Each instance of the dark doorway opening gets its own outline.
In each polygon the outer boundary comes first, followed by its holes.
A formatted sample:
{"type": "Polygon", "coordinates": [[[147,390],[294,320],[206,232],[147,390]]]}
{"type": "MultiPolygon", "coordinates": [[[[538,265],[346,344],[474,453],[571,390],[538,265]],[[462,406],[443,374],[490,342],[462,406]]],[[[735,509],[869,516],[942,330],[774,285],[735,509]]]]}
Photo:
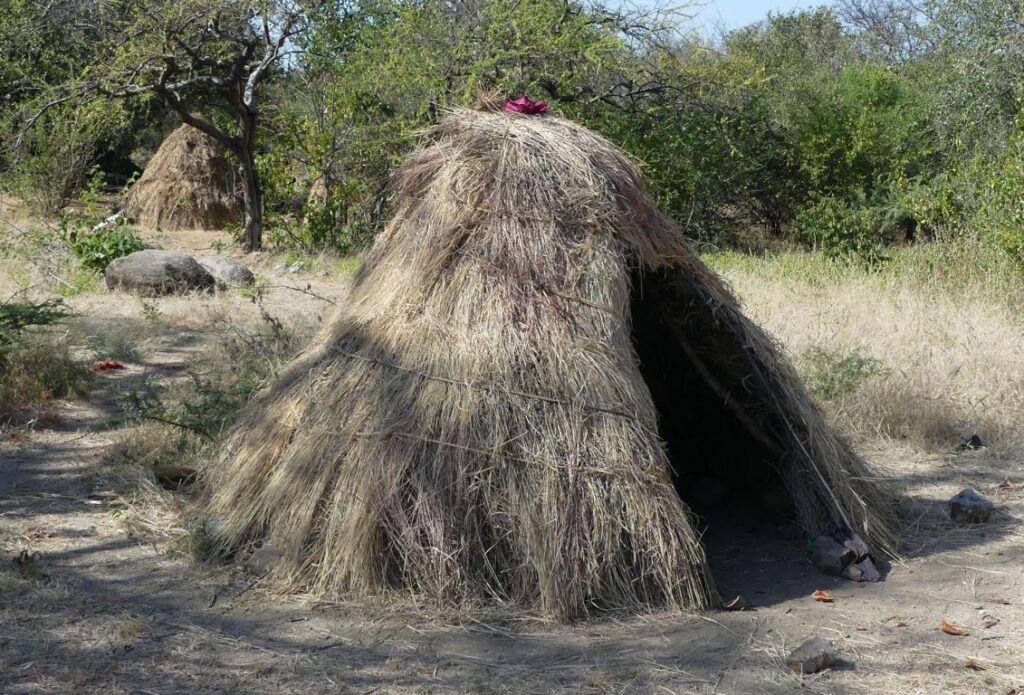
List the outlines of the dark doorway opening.
{"type": "Polygon", "coordinates": [[[706,302],[685,279],[646,271],[635,276],[632,303],[633,336],[642,372],[659,415],[659,435],[667,448],[677,493],[690,510],[718,588],[724,598],[742,595],[748,603],[772,602],[811,592],[815,576],[806,572],[805,553],[791,498],[783,481],[784,447],[778,434],[784,428],[760,390],[740,336],[722,328],[706,302]]]}
{"type": "Polygon", "coordinates": [[[705,525],[720,515],[778,523],[793,521],[792,506],[780,473],[782,461],[781,445],[772,446],[771,430],[762,426],[764,405],[760,404],[738,336],[728,334],[717,325],[711,308],[686,285],[654,272],[642,272],[635,277],[632,304],[633,335],[641,369],[659,415],[659,433],[668,450],[678,494],[705,525]]]}

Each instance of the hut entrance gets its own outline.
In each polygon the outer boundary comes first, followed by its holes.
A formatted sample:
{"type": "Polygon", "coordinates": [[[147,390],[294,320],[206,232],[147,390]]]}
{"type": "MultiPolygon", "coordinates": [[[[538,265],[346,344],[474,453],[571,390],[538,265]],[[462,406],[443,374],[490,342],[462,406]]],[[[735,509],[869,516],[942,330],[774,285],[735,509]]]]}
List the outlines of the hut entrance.
{"type": "Polygon", "coordinates": [[[794,516],[790,498],[781,479],[782,452],[763,423],[765,406],[759,406],[749,364],[734,334],[717,326],[709,307],[688,288],[650,271],[635,277],[632,305],[633,336],[643,375],[659,415],[659,435],[668,448],[676,490],[684,502],[702,519],[702,524],[716,523],[723,517],[775,522],[791,522],[794,516]]]}

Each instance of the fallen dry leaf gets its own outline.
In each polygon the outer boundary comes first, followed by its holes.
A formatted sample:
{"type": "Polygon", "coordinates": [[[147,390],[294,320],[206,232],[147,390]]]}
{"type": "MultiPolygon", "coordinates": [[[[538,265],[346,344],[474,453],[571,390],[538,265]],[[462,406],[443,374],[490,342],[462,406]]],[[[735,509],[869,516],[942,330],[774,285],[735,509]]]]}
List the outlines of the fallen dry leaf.
{"type": "Polygon", "coordinates": [[[901,620],[895,620],[893,624],[895,628],[896,627],[905,627],[908,625],[905,621],[901,620]]]}
{"type": "Polygon", "coordinates": [[[722,608],[728,611],[739,611],[744,609],[747,605],[745,599],[740,595],[738,595],[730,601],[723,603],[722,608]]]}
{"type": "Polygon", "coordinates": [[[1012,482],[1007,478],[997,486],[999,489],[1008,490],[1024,490],[1024,482],[1012,482]]]}
{"type": "Polygon", "coordinates": [[[811,598],[819,602],[833,602],[834,600],[829,591],[820,589],[815,591],[811,594],[811,598]]]}
{"type": "Polygon", "coordinates": [[[996,625],[1000,622],[1000,619],[994,616],[986,614],[982,618],[983,628],[990,628],[996,625]]]}
{"type": "Polygon", "coordinates": [[[985,601],[1002,605],[1010,605],[1010,601],[1005,598],[996,598],[992,597],[990,598],[986,598],[985,601]]]}
{"type": "Polygon", "coordinates": [[[948,634],[956,636],[964,636],[970,633],[965,627],[949,622],[945,619],[942,619],[938,625],[938,629],[948,634]]]}
{"type": "Polygon", "coordinates": [[[976,671],[984,671],[988,668],[973,658],[967,658],[964,664],[965,668],[976,671]]]}

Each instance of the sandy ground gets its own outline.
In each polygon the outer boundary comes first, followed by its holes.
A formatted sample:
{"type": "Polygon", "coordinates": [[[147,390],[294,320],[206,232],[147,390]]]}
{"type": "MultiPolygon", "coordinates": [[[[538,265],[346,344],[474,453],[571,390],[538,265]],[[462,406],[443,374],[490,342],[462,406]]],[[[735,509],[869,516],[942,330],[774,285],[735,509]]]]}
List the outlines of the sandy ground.
{"type": "MultiPolygon", "coordinates": [[[[88,398],[56,404],[52,416],[0,447],[0,661],[0,693],[624,693],[1010,693],[1024,686],[1024,490],[999,485],[1024,482],[1024,464],[1001,449],[930,454],[885,440],[862,446],[923,502],[936,505],[968,484],[996,501],[997,511],[991,523],[972,528],[916,526],[907,531],[907,557],[889,567],[884,583],[856,584],[828,577],[809,566],[796,533],[742,518],[713,520],[707,542],[722,594],[743,596],[750,606],[742,612],[605,616],[577,626],[556,625],[499,608],[461,614],[440,612],[406,602],[357,601],[333,604],[265,594],[250,576],[231,570],[198,567],[166,545],[133,534],[122,513],[131,500],[112,486],[102,456],[126,434],[114,424],[120,401],[139,378],[182,379],[186,363],[217,340],[217,317],[256,321],[258,308],[240,294],[155,300],[161,316],[157,329],[145,321],[140,301],[121,294],[94,293],[70,300],[99,335],[146,329],[149,348],[122,373],[102,377],[88,398]],[[782,661],[788,649],[815,634],[835,641],[842,661],[832,670],[806,678],[787,672],[782,661]],[[955,637],[936,629],[942,619],[965,626],[969,634],[955,637]],[[831,591],[834,603],[817,603],[809,597],[817,588],[831,591]]],[[[269,266],[260,270],[272,286],[264,305],[278,315],[309,321],[330,311],[328,303],[284,286],[302,288],[329,299],[343,295],[347,281],[326,273],[282,273],[269,266]]],[[[182,235],[164,247],[213,248],[208,236],[182,235]]]]}

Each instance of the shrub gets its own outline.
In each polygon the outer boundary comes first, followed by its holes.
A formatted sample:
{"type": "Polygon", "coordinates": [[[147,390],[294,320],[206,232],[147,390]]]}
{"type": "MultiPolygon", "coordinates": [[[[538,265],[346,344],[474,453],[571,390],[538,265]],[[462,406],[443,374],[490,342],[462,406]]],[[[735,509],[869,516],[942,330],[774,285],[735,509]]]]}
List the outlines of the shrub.
{"type": "Polygon", "coordinates": [[[26,333],[29,329],[52,325],[69,315],[60,299],[52,299],[41,302],[20,302],[10,301],[0,304],[0,351],[0,365],[4,360],[7,348],[24,339],[26,333]]]}
{"type": "Polygon", "coordinates": [[[73,251],[84,267],[102,273],[113,260],[151,247],[126,226],[125,219],[120,219],[116,226],[96,231],[72,230],[68,233],[68,239],[73,251]]]}
{"type": "Polygon", "coordinates": [[[45,330],[69,315],[59,298],[42,302],[7,302],[0,304],[0,427],[8,423],[19,411],[37,406],[53,398],[81,392],[90,381],[90,374],[83,363],[72,357],[66,340],[45,330]]]}
{"type": "Polygon", "coordinates": [[[861,353],[860,349],[855,347],[847,351],[830,350],[817,347],[806,350],[802,357],[809,363],[810,368],[806,381],[808,388],[814,396],[827,400],[855,392],[864,382],[873,377],[885,373],[885,368],[879,360],[861,353]]]}
{"type": "Polygon", "coordinates": [[[1008,146],[1001,158],[989,164],[988,169],[982,176],[983,184],[973,226],[979,231],[983,239],[992,243],[1012,258],[1024,270],[1024,115],[1022,115],[1008,146]]]}
{"type": "Polygon", "coordinates": [[[886,247],[893,241],[906,215],[901,205],[887,200],[874,204],[861,196],[855,196],[852,201],[830,196],[823,197],[812,205],[799,211],[796,218],[796,225],[800,238],[813,246],[829,258],[848,260],[861,263],[870,267],[884,263],[887,259],[886,247]]]}

